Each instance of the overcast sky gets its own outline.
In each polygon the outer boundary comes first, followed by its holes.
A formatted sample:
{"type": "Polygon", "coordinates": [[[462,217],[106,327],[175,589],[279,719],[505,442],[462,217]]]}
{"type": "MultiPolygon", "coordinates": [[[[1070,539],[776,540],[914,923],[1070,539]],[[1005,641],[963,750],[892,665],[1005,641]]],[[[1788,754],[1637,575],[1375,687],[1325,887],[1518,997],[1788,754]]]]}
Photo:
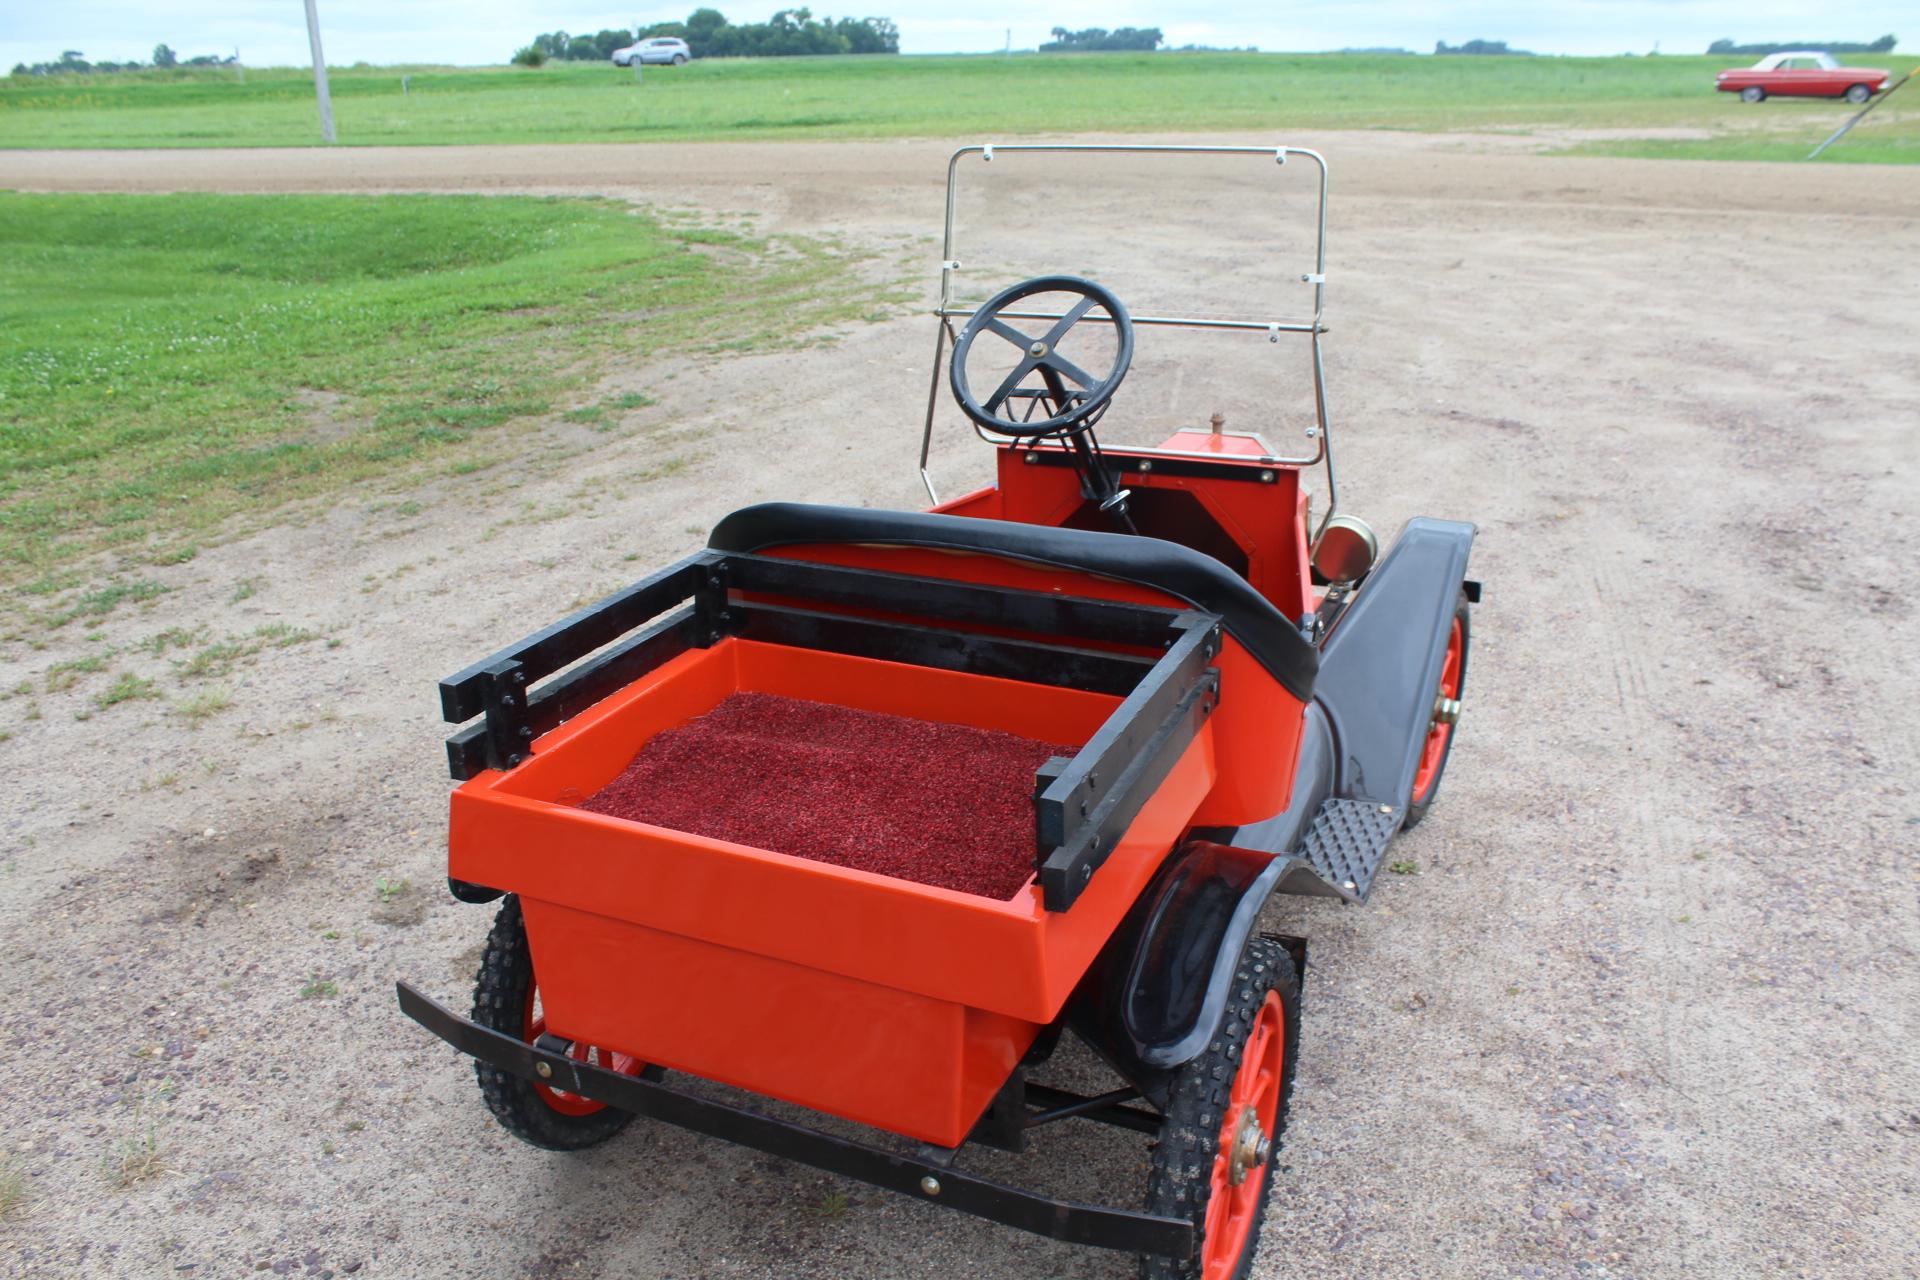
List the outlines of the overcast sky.
{"type": "MultiPolygon", "coordinates": [[[[1542,53],[1608,54],[1632,51],[1701,52],[1714,38],[1867,40],[1914,25],[1913,6],[1875,2],[1841,5],[1744,0],[1460,0],[1444,3],[1384,0],[1054,0],[1037,5],[1027,0],[859,0],[851,6],[816,5],[815,14],[879,13],[896,20],[907,53],[988,51],[1002,47],[1033,48],[1052,27],[1160,26],[1172,44],[1254,45],[1267,50],[1321,50],[1393,45],[1427,53],[1437,40],[1498,39],[1542,53]]],[[[104,0],[0,0],[0,65],[56,59],[63,49],[77,49],[93,60],[147,59],[154,45],[165,41],[183,57],[235,50],[251,65],[294,65],[308,62],[302,0],[172,0],[165,4],[104,0]]],[[[555,29],[579,32],[684,18],[699,2],[611,7],[594,0],[572,6],[547,0],[318,0],[328,62],[402,62],[499,63],[534,34],[555,29]]],[[[765,21],[777,5],[719,2],[715,6],[735,21],[765,21]]]]}

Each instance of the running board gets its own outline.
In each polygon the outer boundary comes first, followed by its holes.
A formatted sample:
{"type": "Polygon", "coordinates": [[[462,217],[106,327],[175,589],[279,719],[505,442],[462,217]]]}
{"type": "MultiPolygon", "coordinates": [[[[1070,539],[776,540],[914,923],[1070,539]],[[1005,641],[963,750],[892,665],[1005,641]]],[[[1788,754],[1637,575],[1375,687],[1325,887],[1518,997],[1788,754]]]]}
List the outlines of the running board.
{"type": "Polygon", "coordinates": [[[1392,836],[1399,830],[1404,816],[1404,808],[1365,800],[1329,798],[1319,807],[1295,855],[1305,865],[1299,865],[1276,886],[1276,892],[1322,896],[1336,896],[1353,903],[1365,902],[1392,836]]]}

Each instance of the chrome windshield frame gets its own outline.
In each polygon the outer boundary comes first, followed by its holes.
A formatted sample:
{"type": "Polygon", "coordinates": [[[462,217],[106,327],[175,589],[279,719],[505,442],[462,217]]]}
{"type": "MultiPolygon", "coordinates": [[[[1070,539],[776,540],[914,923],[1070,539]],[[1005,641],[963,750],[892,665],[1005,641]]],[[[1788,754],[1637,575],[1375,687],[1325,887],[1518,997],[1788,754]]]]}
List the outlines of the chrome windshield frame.
{"type": "MultiPolygon", "coordinates": [[[[975,156],[990,164],[997,154],[1241,155],[1271,158],[1278,167],[1295,158],[1312,164],[1317,172],[1317,196],[1313,271],[1299,278],[1313,287],[1310,316],[1213,318],[1155,315],[1132,315],[1135,326],[1267,333],[1270,342],[1279,343],[1284,335],[1306,336],[1310,344],[1315,424],[1306,431],[1315,444],[1311,452],[1294,457],[1277,453],[1259,460],[1269,464],[1305,468],[1325,464],[1328,489],[1327,516],[1336,506],[1323,354],[1326,259],[1326,223],[1328,199],[1328,165],[1318,151],[1289,146],[1145,144],[974,144],[957,148],[948,159],[939,301],[934,310],[937,325],[936,344],[919,460],[920,477],[932,503],[940,502],[929,472],[930,448],[942,381],[942,362],[955,333],[953,321],[971,316],[974,310],[956,301],[956,276],[963,264],[956,256],[956,211],[962,160],[975,156]]],[[[1219,455],[1208,451],[1128,446],[1122,451],[1129,456],[1216,459],[1219,455]]],[[[1058,320],[1059,313],[1030,309],[1003,313],[1010,319],[1058,320]]],[[[994,445],[1015,443],[1015,439],[974,426],[978,437],[994,445]]]]}

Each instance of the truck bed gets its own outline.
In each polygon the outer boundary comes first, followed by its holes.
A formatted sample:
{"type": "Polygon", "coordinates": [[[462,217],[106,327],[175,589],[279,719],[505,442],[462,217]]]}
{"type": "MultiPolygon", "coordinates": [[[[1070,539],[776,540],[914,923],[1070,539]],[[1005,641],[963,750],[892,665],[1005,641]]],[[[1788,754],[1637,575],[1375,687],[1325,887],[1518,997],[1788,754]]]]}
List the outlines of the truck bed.
{"type": "Polygon", "coordinates": [[[732,693],[709,712],[653,736],[621,774],[579,806],[592,812],[999,900],[1013,898],[1034,876],[1034,771],[1051,757],[1072,755],[1074,748],[1006,733],[757,692],[732,693]]]}

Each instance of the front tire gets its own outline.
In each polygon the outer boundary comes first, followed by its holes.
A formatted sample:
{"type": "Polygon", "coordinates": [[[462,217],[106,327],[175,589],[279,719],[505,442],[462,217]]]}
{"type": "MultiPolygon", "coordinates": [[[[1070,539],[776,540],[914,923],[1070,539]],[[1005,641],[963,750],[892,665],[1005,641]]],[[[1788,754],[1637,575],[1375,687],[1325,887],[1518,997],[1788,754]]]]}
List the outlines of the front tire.
{"type": "Polygon", "coordinates": [[[1142,1280],[1239,1280],[1249,1274],[1272,1189],[1271,1169],[1280,1149],[1295,1072],[1299,1026],[1299,982],[1292,958],[1281,943],[1254,937],[1242,952],[1220,1025],[1205,1051],[1175,1072],[1158,1142],[1152,1153],[1145,1208],[1148,1213],[1192,1219],[1198,1232],[1198,1250],[1192,1259],[1145,1258],[1141,1263],[1142,1280]]]}
{"type": "MultiPolygon", "coordinates": [[[[526,1143],[549,1150],[570,1151],[591,1147],[614,1136],[634,1118],[631,1113],[521,1078],[484,1062],[476,1062],[478,1081],[487,1106],[505,1129],[526,1143]]],[[[517,896],[509,895],[503,901],[486,944],[476,980],[473,1021],[487,1028],[533,1044],[546,1030],[525,927],[517,896]]],[[[567,1056],[631,1075],[639,1075],[644,1066],[630,1056],[573,1041],[567,1056]]]]}
{"type": "Polygon", "coordinates": [[[1752,104],[1764,101],[1767,95],[1765,89],[1758,86],[1750,86],[1741,90],[1739,95],[1742,102],[1752,104]]]}
{"type": "Polygon", "coordinates": [[[1462,698],[1470,643],[1470,604],[1463,591],[1458,599],[1449,637],[1448,646],[1435,696],[1435,710],[1409,796],[1403,829],[1410,829],[1422,821],[1435,802],[1451,751],[1462,698]]]}
{"type": "Polygon", "coordinates": [[[1847,102],[1857,106],[1866,103],[1872,96],[1872,90],[1868,85],[1857,84],[1848,88],[1844,95],[1847,102]]]}

